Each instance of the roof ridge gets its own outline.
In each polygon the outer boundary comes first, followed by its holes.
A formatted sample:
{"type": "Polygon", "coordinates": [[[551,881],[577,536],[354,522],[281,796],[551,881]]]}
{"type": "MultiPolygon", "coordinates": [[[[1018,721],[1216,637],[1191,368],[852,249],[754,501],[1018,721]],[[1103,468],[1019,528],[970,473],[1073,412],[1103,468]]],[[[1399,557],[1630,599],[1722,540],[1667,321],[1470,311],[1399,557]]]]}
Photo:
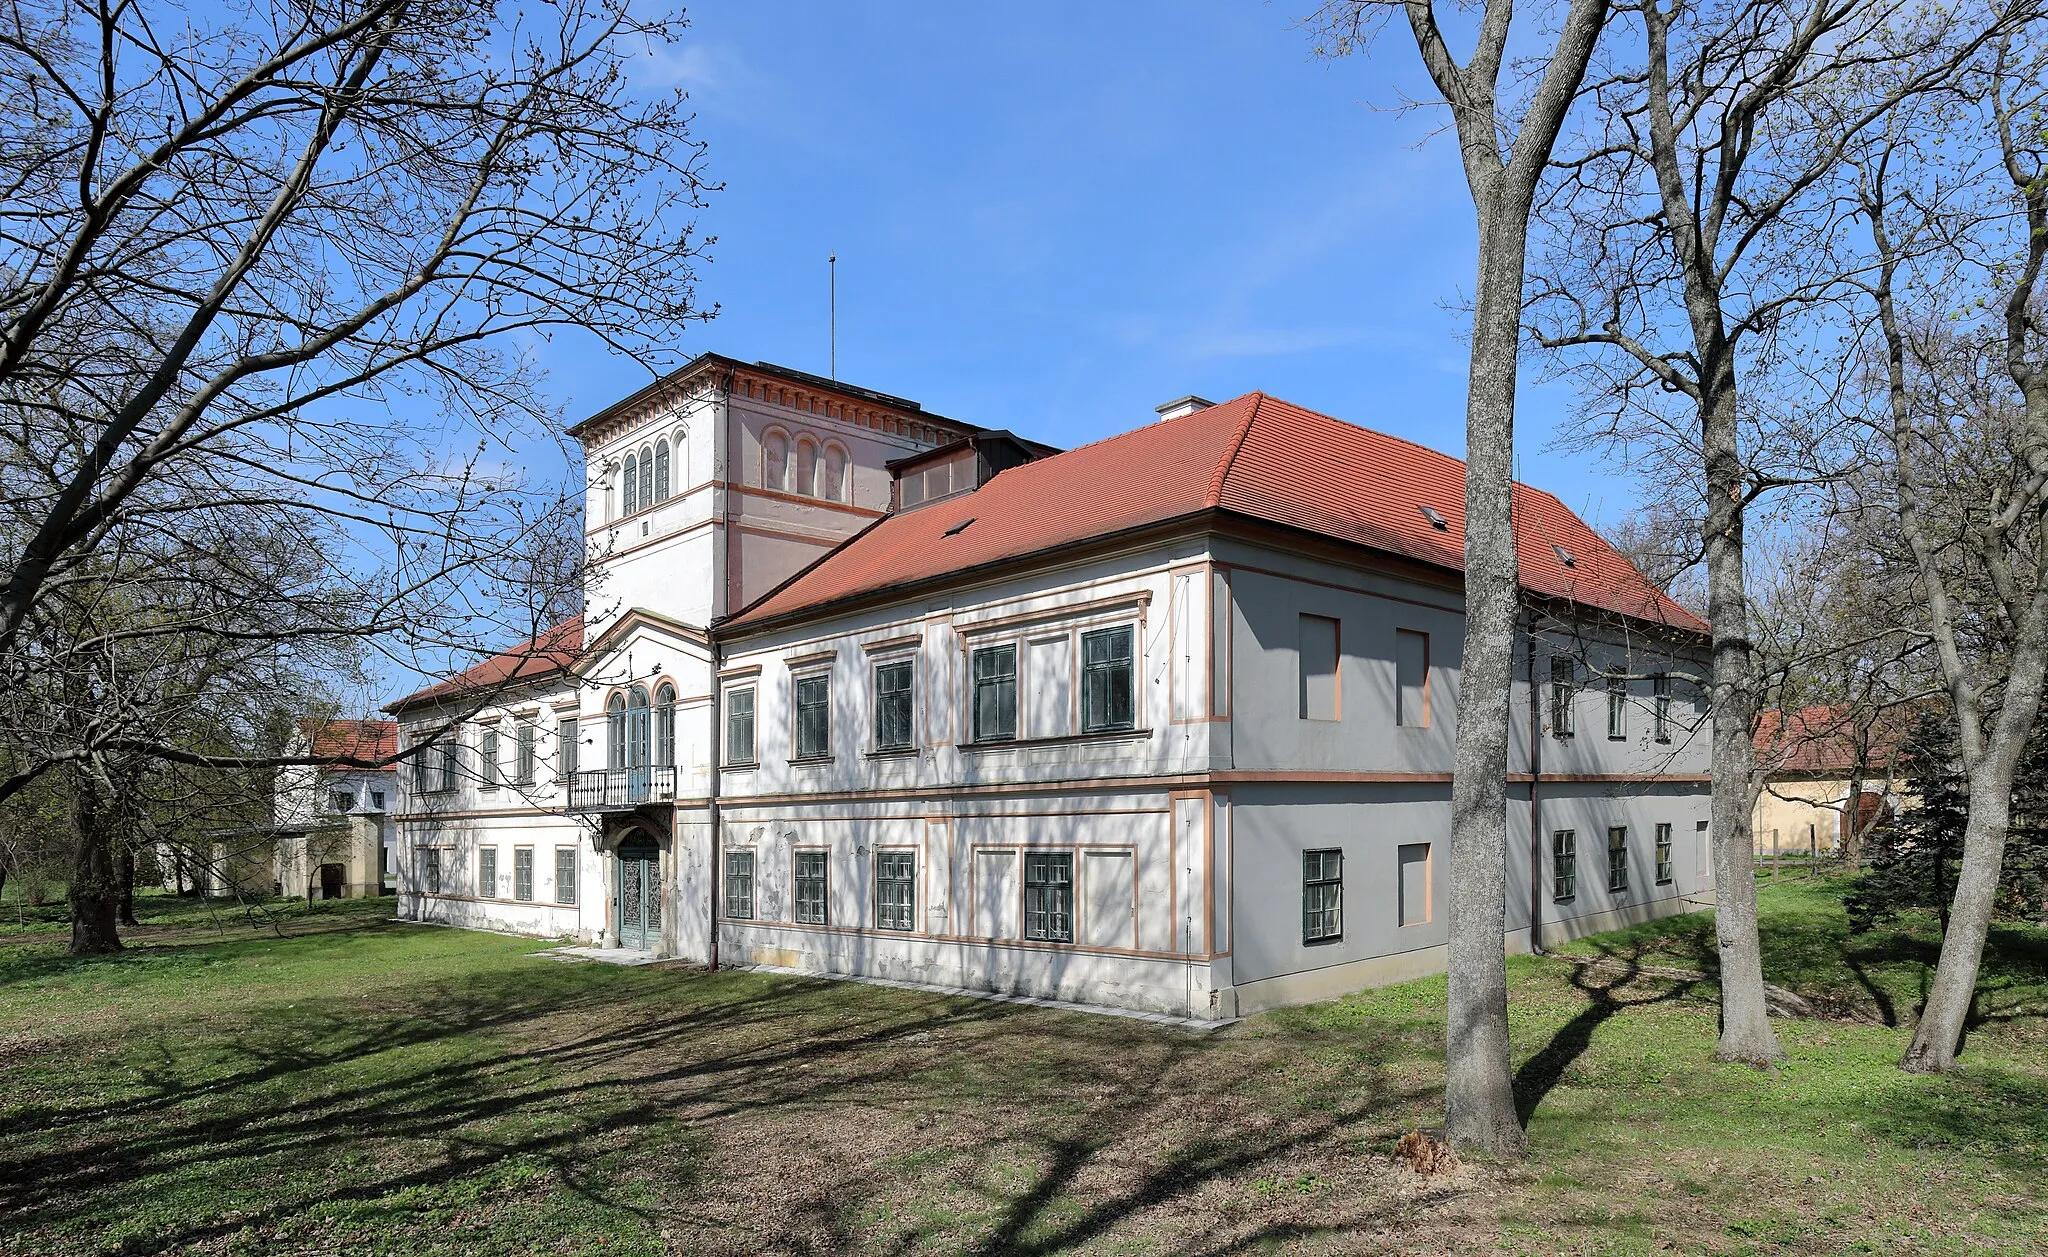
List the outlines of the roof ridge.
{"type": "Polygon", "coordinates": [[[1245,419],[1238,429],[1220,461],[1210,486],[1205,504],[1212,510],[1219,506],[1223,487],[1252,426],[1267,398],[1263,390],[1255,390],[1247,395],[1253,400],[1245,419]]]}

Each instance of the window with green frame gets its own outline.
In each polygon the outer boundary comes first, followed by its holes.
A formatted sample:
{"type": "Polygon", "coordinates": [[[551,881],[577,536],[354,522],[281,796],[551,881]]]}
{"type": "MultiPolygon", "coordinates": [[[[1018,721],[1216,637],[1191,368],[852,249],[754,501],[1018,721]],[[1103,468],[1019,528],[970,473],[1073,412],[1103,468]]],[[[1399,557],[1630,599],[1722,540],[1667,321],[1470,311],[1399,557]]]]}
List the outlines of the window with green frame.
{"type": "Polygon", "coordinates": [[[570,905],[577,903],[577,847],[557,847],[555,853],[555,903],[570,905]]]}
{"type": "Polygon", "coordinates": [[[530,903],[534,897],[534,852],[532,847],[514,847],[514,900],[530,903]]]}
{"type": "Polygon", "coordinates": [[[1674,881],[1672,826],[1668,823],[1657,823],[1655,830],[1655,880],[1658,885],[1667,885],[1674,881]]]}
{"type": "Polygon", "coordinates": [[[823,925],[828,923],[828,852],[815,850],[799,850],[795,854],[794,885],[794,918],[797,924],[823,925]]]}
{"type": "Polygon", "coordinates": [[[1130,625],[1082,633],[1083,674],[1082,713],[1084,733],[1130,730],[1134,727],[1133,644],[1134,632],[1130,625]]]}
{"type": "Polygon", "coordinates": [[[725,852],[725,916],[731,919],[752,919],[755,914],[754,891],[754,852],[750,850],[725,852]]]}
{"type": "Polygon", "coordinates": [[[728,690],[726,696],[725,762],[729,765],[750,766],[756,763],[755,710],[756,691],[752,685],[728,690]]]}
{"type": "Polygon", "coordinates": [[[877,856],[877,928],[889,930],[908,931],[915,929],[915,854],[908,852],[883,852],[877,856]]]}
{"type": "Polygon", "coordinates": [[[1576,845],[1575,830],[1563,829],[1553,832],[1553,899],[1559,901],[1568,901],[1576,896],[1576,845]]]}
{"type": "Polygon", "coordinates": [[[1017,646],[1013,643],[976,649],[971,658],[973,696],[972,713],[972,734],[975,742],[1005,741],[1015,739],[1017,731],[1017,646]]]}
{"type": "Polygon", "coordinates": [[[1625,894],[1629,889],[1629,872],[1627,858],[1627,827],[1609,827],[1608,832],[1608,889],[1610,893],[1625,894]]]}
{"type": "Polygon", "coordinates": [[[1024,859],[1024,935],[1027,940],[1065,942],[1073,941],[1073,882],[1074,858],[1071,853],[1026,852],[1024,859]]]}
{"type": "Polygon", "coordinates": [[[909,659],[877,664],[874,669],[874,749],[879,751],[909,749],[913,744],[913,697],[914,665],[909,659]]]}
{"type": "Polygon", "coordinates": [[[1343,856],[1341,849],[1316,849],[1303,852],[1303,943],[1318,943],[1338,940],[1342,938],[1343,856]]]}
{"type": "Polygon", "coordinates": [[[496,847],[484,847],[479,850],[478,877],[478,896],[485,898],[496,898],[498,894],[497,871],[497,861],[498,853],[496,847]]]}
{"type": "Polygon", "coordinates": [[[795,682],[795,707],[796,725],[794,755],[799,760],[820,759],[830,757],[830,676],[828,672],[799,678],[795,682]]]}

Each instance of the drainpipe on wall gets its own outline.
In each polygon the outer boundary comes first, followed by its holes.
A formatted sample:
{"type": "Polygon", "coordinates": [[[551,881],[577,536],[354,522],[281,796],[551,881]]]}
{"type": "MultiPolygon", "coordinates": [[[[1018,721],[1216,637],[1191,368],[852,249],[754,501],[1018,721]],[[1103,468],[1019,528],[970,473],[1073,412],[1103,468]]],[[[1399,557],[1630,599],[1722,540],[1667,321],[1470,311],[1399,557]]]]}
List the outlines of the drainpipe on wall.
{"type": "Polygon", "coordinates": [[[707,814],[710,827],[709,851],[710,857],[708,901],[710,917],[709,921],[708,968],[715,973],[719,962],[719,929],[718,922],[721,845],[719,802],[722,720],[721,710],[722,686],[718,676],[721,665],[721,653],[718,638],[711,636],[711,660],[713,688],[711,703],[712,728],[709,741],[710,767],[707,814]]]}
{"type": "Polygon", "coordinates": [[[1535,614],[1532,608],[1526,612],[1527,671],[1529,699],[1530,831],[1531,882],[1530,887],[1530,947],[1533,954],[1543,954],[1542,927],[1543,881],[1542,871],[1543,831],[1540,809],[1540,784],[1542,736],[1541,697],[1538,687],[1536,655],[1535,614]]]}

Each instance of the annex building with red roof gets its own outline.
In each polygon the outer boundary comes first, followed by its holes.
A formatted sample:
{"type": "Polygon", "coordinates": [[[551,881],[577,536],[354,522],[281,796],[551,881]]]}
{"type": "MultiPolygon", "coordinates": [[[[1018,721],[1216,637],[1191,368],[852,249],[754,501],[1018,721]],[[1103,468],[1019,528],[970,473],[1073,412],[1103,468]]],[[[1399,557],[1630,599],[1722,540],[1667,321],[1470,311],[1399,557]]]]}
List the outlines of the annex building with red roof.
{"type": "Polygon", "coordinates": [[[1902,809],[1904,784],[1897,762],[1913,712],[1903,708],[1866,711],[1842,705],[1816,705],[1759,712],[1754,737],[1755,761],[1764,781],[1751,822],[1757,856],[1764,858],[1834,854],[1859,846],[1873,830],[1891,820],[1902,809]]]}
{"type": "MultiPolygon", "coordinates": [[[[779,368],[709,356],[570,430],[586,443],[591,584],[583,615],[393,703],[409,762],[400,827],[402,914],[672,956],[1014,992],[1210,1019],[1440,969],[1462,614],[1464,470],[1461,460],[1267,395],[1171,402],[1157,420],[1069,452],[924,412],[916,403],[779,368]]],[[[1510,948],[1691,908],[1709,893],[1702,625],[1550,493],[1513,488],[1524,607],[1512,708],[1510,948]]]]}

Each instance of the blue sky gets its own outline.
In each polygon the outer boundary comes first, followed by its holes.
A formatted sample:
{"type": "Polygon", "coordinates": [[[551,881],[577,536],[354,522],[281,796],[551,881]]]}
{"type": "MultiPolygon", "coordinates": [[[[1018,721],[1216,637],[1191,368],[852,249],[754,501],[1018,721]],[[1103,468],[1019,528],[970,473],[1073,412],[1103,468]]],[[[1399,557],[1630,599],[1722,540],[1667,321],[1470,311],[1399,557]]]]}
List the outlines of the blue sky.
{"type": "MultiPolygon", "coordinates": [[[[1455,453],[1461,452],[1465,350],[1456,303],[1471,285],[1473,216],[1442,113],[1389,108],[1427,92],[1413,49],[1398,28],[1368,58],[1316,61],[1293,6],[1249,1],[1015,6],[712,0],[691,7],[686,41],[638,67],[649,84],[680,83],[691,91],[712,176],[725,182],[700,221],[718,240],[699,292],[723,311],[676,346],[680,357],[708,350],[825,373],[827,366],[826,255],[838,253],[840,378],[913,398],[942,413],[1069,447],[1147,422],[1156,403],[1193,391],[1219,401],[1254,388],[1455,453]]],[[[1631,487],[1594,460],[1544,450],[1572,398],[1566,386],[1526,384],[1521,398],[1521,473],[1597,521],[1626,510],[1631,487]]],[[[646,381],[641,368],[559,340],[542,351],[552,389],[571,422],[646,381]]]]}

